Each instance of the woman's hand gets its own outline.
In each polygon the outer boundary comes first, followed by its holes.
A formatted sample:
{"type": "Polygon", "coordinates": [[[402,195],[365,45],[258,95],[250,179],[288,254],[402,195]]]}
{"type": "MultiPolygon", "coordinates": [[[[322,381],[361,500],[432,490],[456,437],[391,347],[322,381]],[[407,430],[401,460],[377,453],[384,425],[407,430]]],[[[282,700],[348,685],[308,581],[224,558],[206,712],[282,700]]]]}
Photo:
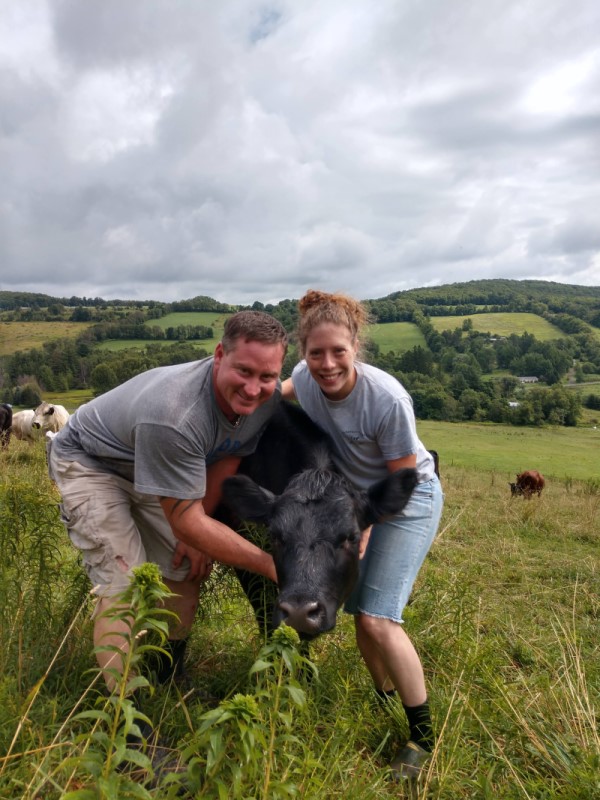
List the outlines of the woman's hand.
{"type": "Polygon", "coordinates": [[[361,539],[359,545],[359,559],[362,559],[366,551],[367,546],[370,538],[372,527],[371,525],[370,527],[364,530],[361,535],[361,539]]]}

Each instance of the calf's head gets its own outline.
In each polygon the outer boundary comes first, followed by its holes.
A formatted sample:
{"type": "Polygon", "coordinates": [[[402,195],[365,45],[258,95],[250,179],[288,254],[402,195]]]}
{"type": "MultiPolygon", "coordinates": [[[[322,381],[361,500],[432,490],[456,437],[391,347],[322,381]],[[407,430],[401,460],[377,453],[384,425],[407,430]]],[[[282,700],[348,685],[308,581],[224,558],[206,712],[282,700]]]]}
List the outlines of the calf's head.
{"type": "Polygon", "coordinates": [[[358,575],[360,533],[375,522],[400,512],[408,501],[417,481],[415,469],[399,470],[375,484],[367,491],[356,491],[339,473],[326,469],[310,469],[294,476],[282,494],[277,495],[259,486],[247,476],[240,475],[227,479],[222,486],[225,500],[241,519],[262,523],[269,527],[271,548],[278,576],[279,596],[274,612],[274,626],[284,622],[297,630],[301,638],[310,639],[334,627],[337,612],[351,591],[358,575]]]}

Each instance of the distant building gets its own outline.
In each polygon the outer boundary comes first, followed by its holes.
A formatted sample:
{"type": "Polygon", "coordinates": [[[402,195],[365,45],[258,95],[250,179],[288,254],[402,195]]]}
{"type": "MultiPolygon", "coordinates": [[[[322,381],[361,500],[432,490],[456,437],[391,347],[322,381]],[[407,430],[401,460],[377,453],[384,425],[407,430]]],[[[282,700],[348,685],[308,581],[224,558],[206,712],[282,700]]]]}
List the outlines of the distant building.
{"type": "Polygon", "coordinates": [[[508,404],[510,408],[516,408],[520,406],[520,403],[517,401],[509,401],[508,404]]]}
{"type": "Polygon", "coordinates": [[[534,376],[519,376],[518,378],[519,382],[524,383],[535,383],[539,381],[538,377],[534,376]]]}

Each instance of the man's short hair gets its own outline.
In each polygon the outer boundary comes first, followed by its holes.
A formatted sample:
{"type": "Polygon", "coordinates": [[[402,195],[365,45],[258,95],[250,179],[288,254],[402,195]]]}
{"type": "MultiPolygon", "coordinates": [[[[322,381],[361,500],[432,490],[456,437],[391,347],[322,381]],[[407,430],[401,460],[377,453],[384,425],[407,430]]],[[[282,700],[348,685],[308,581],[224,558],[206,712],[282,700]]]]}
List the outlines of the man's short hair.
{"type": "Polygon", "coordinates": [[[288,346],[288,335],[282,324],[272,316],[264,312],[252,310],[246,310],[235,313],[226,320],[224,327],[224,331],[221,342],[225,353],[230,352],[235,346],[237,341],[241,339],[245,341],[256,341],[268,344],[282,344],[284,357],[288,346]]]}

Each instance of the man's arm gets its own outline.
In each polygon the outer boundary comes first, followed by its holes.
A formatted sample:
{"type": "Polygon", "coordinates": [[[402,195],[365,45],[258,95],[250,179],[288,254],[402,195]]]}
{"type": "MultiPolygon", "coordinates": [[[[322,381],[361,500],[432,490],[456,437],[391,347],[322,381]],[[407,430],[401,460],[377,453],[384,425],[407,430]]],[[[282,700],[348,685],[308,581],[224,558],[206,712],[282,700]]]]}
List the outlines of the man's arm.
{"type": "Polygon", "coordinates": [[[164,497],[159,501],[177,539],[207,555],[212,559],[231,566],[248,570],[264,576],[276,582],[277,578],[273,559],[270,555],[245,539],[227,526],[210,517],[204,510],[202,499],[186,500],[164,497]]]}
{"type": "MultiPolygon", "coordinates": [[[[227,477],[236,474],[242,458],[230,456],[216,462],[207,469],[206,486],[206,494],[202,501],[205,513],[213,515],[221,499],[221,489],[223,480],[227,477]]],[[[174,568],[180,567],[186,557],[189,561],[190,567],[187,577],[188,580],[206,580],[210,575],[213,563],[212,558],[207,554],[189,545],[178,539],[172,562],[174,568]]]]}

